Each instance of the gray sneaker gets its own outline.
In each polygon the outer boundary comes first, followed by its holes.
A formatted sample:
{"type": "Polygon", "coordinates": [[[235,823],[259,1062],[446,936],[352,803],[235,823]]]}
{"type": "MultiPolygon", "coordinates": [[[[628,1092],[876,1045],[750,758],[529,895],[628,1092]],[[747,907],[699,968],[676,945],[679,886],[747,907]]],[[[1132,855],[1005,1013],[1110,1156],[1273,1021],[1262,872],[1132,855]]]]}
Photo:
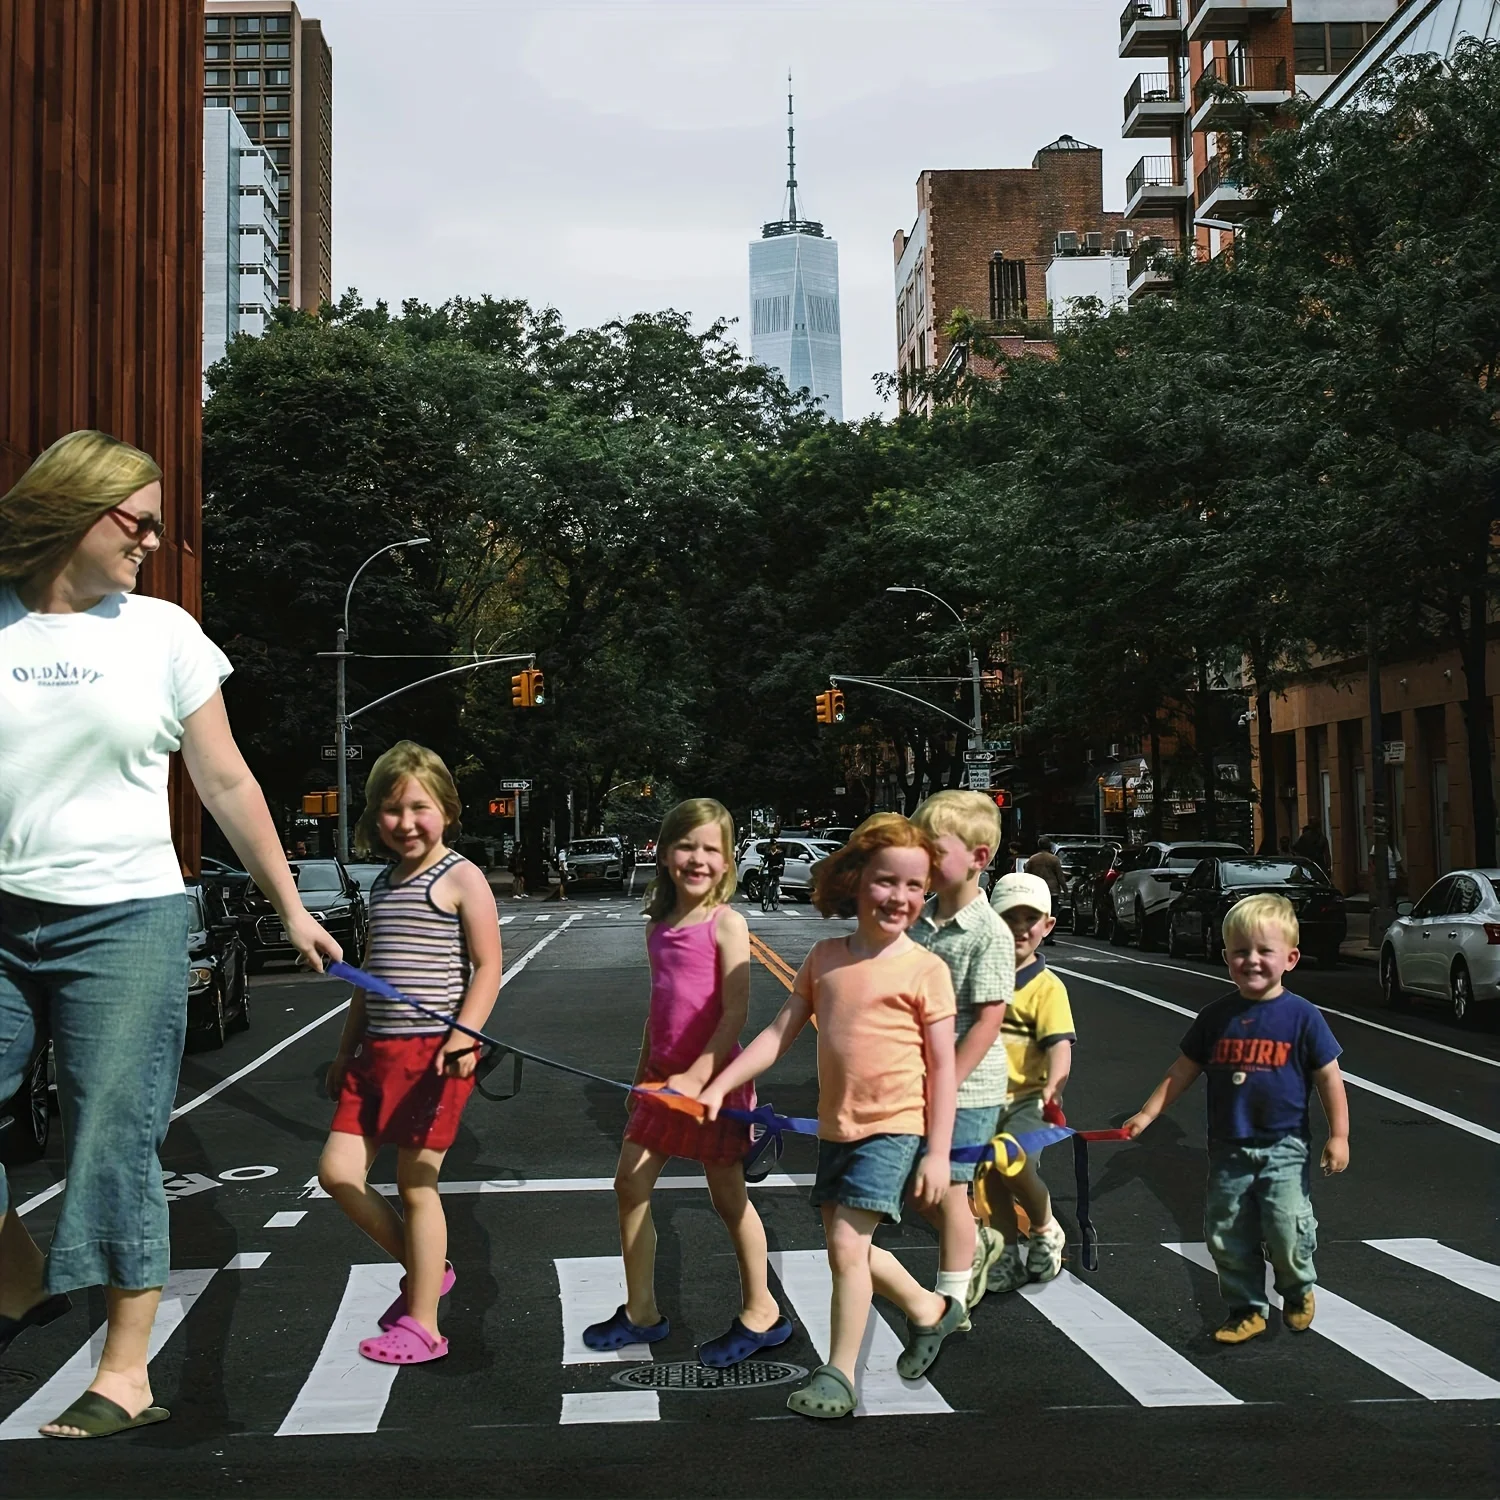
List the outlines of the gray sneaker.
{"type": "Polygon", "coordinates": [[[1026,1261],[1026,1269],[1031,1279],[1040,1282],[1050,1281],[1060,1273],[1066,1244],[1066,1234],[1054,1217],[1046,1227],[1039,1229],[1033,1226],[1029,1234],[1026,1261]]]}
{"type": "Polygon", "coordinates": [[[988,1289],[987,1279],[992,1266],[999,1260],[1004,1249],[1004,1243],[1001,1235],[985,1224],[977,1227],[975,1256],[967,1296],[967,1307],[971,1311],[976,1307],[988,1289]]]}
{"type": "Polygon", "coordinates": [[[1012,1292],[1025,1285],[1029,1278],[1026,1265],[1019,1244],[1005,1244],[1001,1254],[988,1274],[987,1285],[988,1291],[997,1293],[1012,1292]]]}

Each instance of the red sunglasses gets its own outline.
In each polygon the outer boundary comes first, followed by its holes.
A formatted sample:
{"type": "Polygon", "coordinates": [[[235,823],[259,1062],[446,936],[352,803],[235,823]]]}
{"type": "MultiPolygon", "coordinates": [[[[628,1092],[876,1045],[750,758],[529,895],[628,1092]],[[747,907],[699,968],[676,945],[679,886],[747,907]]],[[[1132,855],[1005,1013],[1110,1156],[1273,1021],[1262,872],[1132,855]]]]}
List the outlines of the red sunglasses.
{"type": "Polygon", "coordinates": [[[137,516],[125,511],[120,507],[112,507],[106,513],[138,541],[144,541],[151,537],[164,538],[165,532],[164,521],[160,518],[148,515],[137,516]]]}

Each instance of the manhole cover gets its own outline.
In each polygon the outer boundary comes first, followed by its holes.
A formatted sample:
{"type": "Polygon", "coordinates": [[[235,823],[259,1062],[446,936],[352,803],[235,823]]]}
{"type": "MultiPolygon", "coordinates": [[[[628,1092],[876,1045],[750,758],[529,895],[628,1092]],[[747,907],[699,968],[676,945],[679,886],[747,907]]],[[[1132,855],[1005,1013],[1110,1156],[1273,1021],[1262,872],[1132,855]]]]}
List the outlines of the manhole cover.
{"type": "Polygon", "coordinates": [[[747,1361],[726,1369],[709,1368],[696,1362],[644,1363],[611,1375],[614,1384],[634,1388],[697,1390],[755,1387],[788,1383],[805,1377],[809,1371],[795,1364],[769,1361],[747,1361]]]}

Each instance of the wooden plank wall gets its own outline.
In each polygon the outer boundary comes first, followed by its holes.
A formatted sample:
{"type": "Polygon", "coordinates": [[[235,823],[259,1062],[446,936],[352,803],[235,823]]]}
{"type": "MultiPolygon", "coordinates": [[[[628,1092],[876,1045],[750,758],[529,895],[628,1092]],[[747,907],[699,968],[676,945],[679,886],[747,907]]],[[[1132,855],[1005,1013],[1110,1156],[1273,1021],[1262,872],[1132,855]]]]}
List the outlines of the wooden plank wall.
{"type": "MultiPolygon", "coordinates": [[[[0,0],[0,492],[52,441],[78,427],[102,429],[151,453],[163,469],[168,540],[142,573],[141,591],[173,600],[198,616],[201,584],[202,102],[203,0],[0,0]]],[[[183,776],[173,782],[173,815],[185,868],[197,870],[199,807],[183,776]]]]}

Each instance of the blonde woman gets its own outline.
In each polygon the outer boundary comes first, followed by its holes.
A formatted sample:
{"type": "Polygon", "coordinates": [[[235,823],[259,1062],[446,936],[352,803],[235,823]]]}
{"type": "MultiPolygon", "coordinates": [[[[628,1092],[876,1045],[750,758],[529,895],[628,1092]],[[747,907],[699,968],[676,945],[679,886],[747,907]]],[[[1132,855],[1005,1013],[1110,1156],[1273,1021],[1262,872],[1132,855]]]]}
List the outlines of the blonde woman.
{"type": "Polygon", "coordinates": [[[41,1433],[58,1438],[91,1438],[167,1419],[153,1400],[147,1369],[148,1340],[169,1266],[169,1220],[158,1157],[175,1095],[186,1014],[186,901],[171,836],[167,795],[169,755],[178,749],[201,798],[279,914],[294,947],[314,969],[341,950],[302,907],[264,799],[232,739],[219,688],[231,665],[188,614],[172,603],[133,594],[140,570],[162,543],[162,472],[149,456],[102,433],[81,430],[54,442],[0,500],[0,1098],[14,1092],[40,1037],[52,1037],[68,1158],[62,1206],[45,1260],[23,1225],[0,1175],[0,1345],[69,1311],[69,1291],[105,1286],[108,1335],[90,1388],[41,1433]]]}

